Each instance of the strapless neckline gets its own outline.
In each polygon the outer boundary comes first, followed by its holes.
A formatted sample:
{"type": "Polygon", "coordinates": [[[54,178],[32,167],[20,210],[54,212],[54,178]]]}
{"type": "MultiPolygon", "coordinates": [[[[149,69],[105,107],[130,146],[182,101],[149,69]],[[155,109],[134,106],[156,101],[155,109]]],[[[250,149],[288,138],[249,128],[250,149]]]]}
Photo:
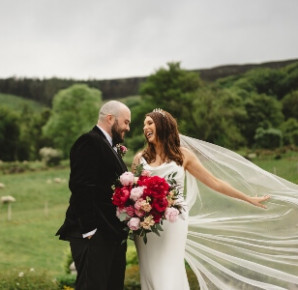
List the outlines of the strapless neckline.
{"type": "Polygon", "coordinates": [[[147,161],[143,158],[142,158],[144,162],[145,162],[148,167],[155,169],[160,168],[166,165],[168,165],[174,162],[175,161],[165,162],[159,165],[155,166],[153,166],[147,163],[147,161]]]}

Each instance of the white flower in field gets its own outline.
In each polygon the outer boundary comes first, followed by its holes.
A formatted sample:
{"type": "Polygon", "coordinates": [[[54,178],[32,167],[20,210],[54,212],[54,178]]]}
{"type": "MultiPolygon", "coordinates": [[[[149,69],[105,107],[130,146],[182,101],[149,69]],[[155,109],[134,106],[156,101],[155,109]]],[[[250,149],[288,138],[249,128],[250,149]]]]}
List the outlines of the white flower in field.
{"type": "Polygon", "coordinates": [[[15,202],[16,200],[14,197],[10,196],[2,196],[1,199],[1,201],[3,204],[8,203],[15,202]]]}
{"type": "Polygon", "coordinates": [[[19,277],[23,277],[24,276],[24,272],[20,272],[18,275],[19,277]]]}
{"type": "Polygon", "coordinates": [[[30,272],[34,272],[36,270],[34,268],[30,268],[30,272]]]}
{"type": "Polygon", "coordinates": [[[5,188],[5,184],[1,183],[0,184],[0,189],[1,189],[5,188]]]}
{"type": "Polygon", "coordinates": [[[54,177],[54,182],[57,183],[61,183],[62,181],[62,179],[57,177],[55,179],[54,177]]]}
{"type": "Polygon", "coordinates": [[[49,184],[53,183],[52,182],[52,180],[51,179],[47,179],[46,183],[49,184]]]}

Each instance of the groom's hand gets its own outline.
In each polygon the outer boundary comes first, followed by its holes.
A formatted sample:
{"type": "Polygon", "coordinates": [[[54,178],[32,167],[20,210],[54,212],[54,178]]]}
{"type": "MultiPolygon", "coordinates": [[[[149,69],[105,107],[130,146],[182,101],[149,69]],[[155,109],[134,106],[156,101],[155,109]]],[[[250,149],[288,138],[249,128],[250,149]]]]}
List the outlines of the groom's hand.
{"type": "Polygon", "coordinates": [[[92,235],[91,235],[86,238],[90,239],[94,236],[92,235]]]}

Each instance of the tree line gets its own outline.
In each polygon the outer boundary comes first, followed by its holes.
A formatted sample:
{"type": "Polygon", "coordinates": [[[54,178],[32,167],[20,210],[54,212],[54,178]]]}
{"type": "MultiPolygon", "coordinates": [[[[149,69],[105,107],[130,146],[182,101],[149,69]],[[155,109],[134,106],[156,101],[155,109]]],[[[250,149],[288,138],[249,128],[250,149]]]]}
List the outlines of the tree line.
{"type": "MultiPolygon", "coordinates": [[[[0,79],[0,92],[3,93],[16,95],[33,100],[48,106],[52,105],[53,98],[61,89],[65,89],[76,83],[86,84],[90,87],[95,88],[101,91],[103,99],[117,99],[129,96],[138,95],[141,84],[146,81],[147,77],[135,77],[118,79],[104,80],[91,79],[87,80],[64,79],[55,77],[47,79],[14,77],[10,77],[8,78],[0,79]]],[[[265,68],[278,69],[290,64],[298,61],[294,59],[293,60],[277,61],[258,64],[232,65],[221,66],[209,69],[202,69],[192,70],[203,80],[207,82],[212,82],[218,79],[232,75],[237,75],[242,74],[252,69],[259,68],[265,68]]]]}
{"type": "MultiPolygon", "coordinates": [[[[238,149],[243,147],[256,148],[274,148],[291,144],[298,145],[298,62],[279,68],[254,68],[243,73],[218,79],[212,82],[203,80],[197,72],[188,71],[181,68],[180,63],[173,62],[159,69],[140,84],[137,96],[123,99],[132,111],[132,119],[131,130],[126,139],[126,144],[133,152],[144,146],[144,138],[142,132],[143,122],[145,114],[158,107],[169,111],[177,120],[181,133],[232,149],[238,149]]],[[[0,105],[0,117],[1,121],[0,132],[0,160],[8,161],[15,160],[34,160],[38,158],[40,149],[44,147],[50,147],[61,150],[63,157],[67,158],[71,145],[78,136],[89,129],[96,123],[98,110],[104,99],[101,91],[84,83],[71,85],[58,91],[52,98],[51,107],[45,109],[39,113],[33,113],[29,107],[24,107],[21,113],[17,113],[6,107],[0,105]]]]}

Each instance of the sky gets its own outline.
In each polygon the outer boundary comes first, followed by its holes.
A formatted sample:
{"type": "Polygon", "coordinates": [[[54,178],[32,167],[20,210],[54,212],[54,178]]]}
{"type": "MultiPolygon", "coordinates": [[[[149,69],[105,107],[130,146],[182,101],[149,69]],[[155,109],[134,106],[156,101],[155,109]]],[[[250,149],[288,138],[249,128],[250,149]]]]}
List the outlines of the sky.
{"type": "Polygon", "coordinates": [[[14,77],[93,79],[109,79],[147,76],[154,73],[161,67],[166,67],[168,62],[180,62],[182,68],[189,70],[211,68],[223,65],[255,63],[293,59],[298,59],[298,0],[119,0],[0,0],[0,78],[14,77]]]}

